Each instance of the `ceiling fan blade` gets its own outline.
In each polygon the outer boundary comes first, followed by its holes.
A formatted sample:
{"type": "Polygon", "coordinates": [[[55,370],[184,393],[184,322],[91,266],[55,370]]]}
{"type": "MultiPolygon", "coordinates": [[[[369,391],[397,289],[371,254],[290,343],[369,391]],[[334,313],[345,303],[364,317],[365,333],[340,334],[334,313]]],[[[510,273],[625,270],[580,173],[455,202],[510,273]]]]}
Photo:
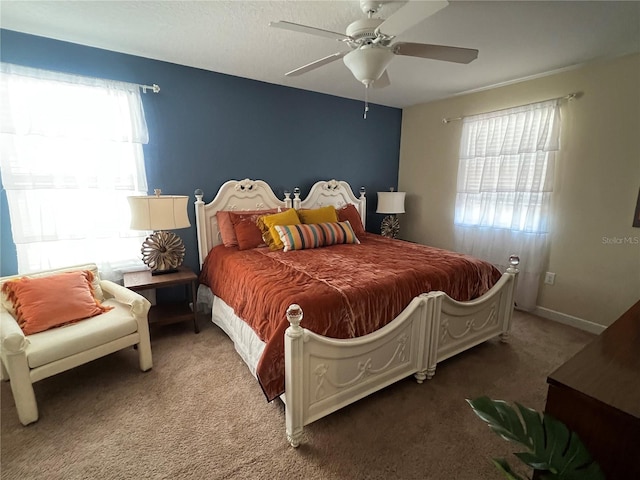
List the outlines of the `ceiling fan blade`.
{"type": "Polygon", "coordinates": [[[390,85],[390,80],[387,69],[385,70],[379,79],[375,80],[373,83],[373,88],[384,88],[390,85]]]}
{"type": "Polygon", "coordinates": [[[469,63],[477,58],[479,51],[474,49],[427,44],[399,42],[393,45],[393,50],[395,54],[409,56],[446,61],[465,64],[469,63]]]}
{"type": "Polygon", "coordinates": [[[326,30],[286,21],[280,21],[276,22],[271,22],[268,24],[272,27],[293,31],[297,32],[310,34],[318,36],[322,36],[341,41],[346,40],[353,40],[352,38],[341,33],[326,30]]]}
{"type": "Polygon", "coordinates": [[[289,72],[284,75],[288,76],[297,76],[327,64],[344,57],[348,52],[338,52],[305,65],[289,72]]]}
{"type": "Polygon", "coordinates": [[[434,1],[410,0],[377,27],[376,33],[381,33],[387,36],[393,37],[397,36],[448,5],[448,1],[442,0],[434,1]]]}

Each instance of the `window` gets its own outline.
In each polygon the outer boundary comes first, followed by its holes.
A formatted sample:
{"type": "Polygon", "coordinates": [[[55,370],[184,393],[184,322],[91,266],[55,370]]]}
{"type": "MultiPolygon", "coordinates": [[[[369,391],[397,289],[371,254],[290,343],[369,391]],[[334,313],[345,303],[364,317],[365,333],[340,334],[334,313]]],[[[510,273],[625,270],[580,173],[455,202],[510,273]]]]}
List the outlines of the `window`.
{"type": "Polygon", "coordinates": [[[519,307],[532,310],[536,304],[539,277],[547,257],[550,220],[550,206],[555,166],[555,156],[559,146],[560,114],[556,100],[464,118],[460,152],[455,212],[456,246],[458,250],[483,258],[505,268],[510,253],[517,253],[521,258],[519,283],[516,297],[519,307]]]}
{"type": "Polygon", "coordinates": [[[129,230],[129,209],[126,197],[132,195],[146,195],[147,187],[142,144],[148,142],[148,134],[138,85],[75,76],[11,65],[3,63],[0,96],[3,107],[0,120],[0,166],[3,186],[7,194],[13,237],[17,249],[19,273],[41,270],[94,261],[107,276],[141,263],[138,257],[144,233],[129,230]]]}

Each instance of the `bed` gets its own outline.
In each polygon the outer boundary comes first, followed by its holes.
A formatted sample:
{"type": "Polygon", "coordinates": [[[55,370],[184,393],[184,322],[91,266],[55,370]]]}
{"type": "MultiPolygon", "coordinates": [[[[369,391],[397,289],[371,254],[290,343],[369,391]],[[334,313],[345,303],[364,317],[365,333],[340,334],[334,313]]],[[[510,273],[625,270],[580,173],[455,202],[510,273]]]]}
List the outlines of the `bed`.
{"type": "Polygon", "coordinates": [[[286,252],[259,248],[242,250],[222,245],[216,214],[219,210],[243,211],[258,210],[314,209],[331,205],[340,211],[349,205],[354,206],[364,226],[366,222],[366,195],[363,188],[357,198],[348,183],[335,180],[316,182],[304,200],[297,189],[280,201],[265,181],[245,179],[226,181],[210,203],[205,205],[203,192],[197,190],[195,204],[199,254],[202,270],[197,302],[212,310],[212,319],[232,340],[236,349],[262,387],[268,401],[278,397],[285,403],[286,435],[293,448],[300,444],[304,426],[397,381],[413,375],[419,383],[434,376],[437,363],[496,336],[506,341],[510,327],[519,259],[511,255],[509,268],[502,274],[489,264],[465,255],[360,232],[358,243],[286,252]]]}

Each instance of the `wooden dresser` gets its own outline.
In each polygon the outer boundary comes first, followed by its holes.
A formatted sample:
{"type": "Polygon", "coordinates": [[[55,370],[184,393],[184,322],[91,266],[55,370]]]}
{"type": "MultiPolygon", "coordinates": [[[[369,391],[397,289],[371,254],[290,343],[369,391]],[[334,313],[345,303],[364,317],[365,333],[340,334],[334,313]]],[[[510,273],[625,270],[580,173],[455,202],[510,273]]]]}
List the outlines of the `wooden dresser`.
{"type": "Polygon", "coordinates": [[[548,378],[549,388],[545,411],[562,421],[579,435],[595,460],[599,463],[607,479],[640,479],[640,301],[634,305],[591,343],[551,374],[548,378]]]}

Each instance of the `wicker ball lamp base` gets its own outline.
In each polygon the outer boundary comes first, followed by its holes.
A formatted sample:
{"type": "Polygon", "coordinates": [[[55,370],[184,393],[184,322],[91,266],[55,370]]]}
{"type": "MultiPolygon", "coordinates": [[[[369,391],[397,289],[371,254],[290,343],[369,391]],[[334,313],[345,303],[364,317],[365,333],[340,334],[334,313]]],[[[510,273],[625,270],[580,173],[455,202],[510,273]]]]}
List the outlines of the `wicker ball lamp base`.
{"type": "Polygon", "coordinates": [[[393,238],[395,239],[398,236],[400,227],[398,217],[395,215],[389,215],[383,218],[381,225],[381,234],[386,237],[393,238]]]}
{"type": "Polygon", "coordinates": [[[141,250],[143,263],[148,266],[151,271],[152,275],[176,272],[178,267],[182,265],[185,254],[185,247],[180,237],[173,233],[168,231],[156,231],[147,237],[143,243],[141,250]]]}

